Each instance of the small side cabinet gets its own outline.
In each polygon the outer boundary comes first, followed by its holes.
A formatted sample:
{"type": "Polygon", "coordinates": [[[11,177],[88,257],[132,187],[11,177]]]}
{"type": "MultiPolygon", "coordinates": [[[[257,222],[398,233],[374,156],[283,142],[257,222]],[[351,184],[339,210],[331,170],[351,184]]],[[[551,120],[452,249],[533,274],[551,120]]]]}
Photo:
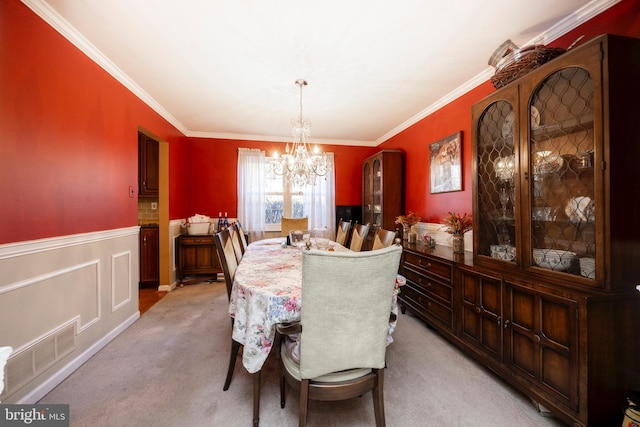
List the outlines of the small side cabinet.
{"type": "Polygon", "coordinates": [[[222,272],[215,246],[215,236],[211,235],[180,235],[176,239],[177,277],[180,283],[186,276],[209,276],[217,278],[217,274],[222,272]]]}

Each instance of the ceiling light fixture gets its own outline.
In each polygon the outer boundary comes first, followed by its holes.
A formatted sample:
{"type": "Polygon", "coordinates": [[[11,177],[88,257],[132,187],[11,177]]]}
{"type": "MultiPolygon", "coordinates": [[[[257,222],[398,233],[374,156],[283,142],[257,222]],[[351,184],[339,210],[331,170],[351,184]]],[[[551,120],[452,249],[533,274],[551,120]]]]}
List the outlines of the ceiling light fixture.
{"type": "Polygon", "coordinates": [[[302,88],[308,84],[305,80],[299,79],[294,82],[299,87],[300,93],[300,112],[298,117],[291,120],[293,140],[292,148],[287,142],[284,155],[279,156],[276,151],[270,160],[269,164],[272,174],[279,176],[283,176],[292,184],[297,187],[302,187],[308,185],[315,185],[317,177],[321,177],[326,176],[330,169],[325,152],[321,153],[318,147],[314,146],[313,151],[307,140],[310,135],[311,122],[303,116],[302,101],[302,88]]]}

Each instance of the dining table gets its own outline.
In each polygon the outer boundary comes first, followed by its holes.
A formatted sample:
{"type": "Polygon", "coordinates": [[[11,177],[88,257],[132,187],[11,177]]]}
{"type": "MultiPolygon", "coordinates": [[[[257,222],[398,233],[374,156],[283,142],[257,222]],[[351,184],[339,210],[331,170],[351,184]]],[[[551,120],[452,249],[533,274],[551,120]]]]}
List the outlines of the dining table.
{"type": "MultiPolygon", "coordinates": [[[[229,315],[234,318],[232,334],[233,339],[244,346],[242,357],[243,366],[251,373],[259,372],[266,360],[274,343],[277,324],[297,321],[301,320],[302,300],[302,251],[306,250],[305,241],[297,245],[287,245],[284,237],[256,241],[249,244],[236,270],[229,305],[229,315]]],[[[393,341],[391,336],[396,326],[398,310],[397,293],[406,280],[398,274],[392,299],[391,312],[387,345],[393,341]]],[[[327,251],[349,251],[349,249],[331,240],[327,251]]],[[[314,238],[309,241],[311,248],[315,248],[314,238]]]]}

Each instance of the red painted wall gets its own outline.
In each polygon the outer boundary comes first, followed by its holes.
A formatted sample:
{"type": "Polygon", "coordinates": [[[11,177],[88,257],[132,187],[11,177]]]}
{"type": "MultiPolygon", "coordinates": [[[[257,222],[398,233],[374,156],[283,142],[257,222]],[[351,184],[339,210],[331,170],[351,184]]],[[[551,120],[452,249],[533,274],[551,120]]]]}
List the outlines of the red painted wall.
{"type": "Polygon", "coordinates": [[[140,125],[172,144],[184,137],[180,133],[58,33],[17,0],[2,0],[0,4],[0,201],[0,243],[12,242],[137,225],[137,198],[129,198],[128,189],[131,184],[137,189],[137,130],[140,125]]]}
{"type": "MultiPolygon", "coordinates": [[[[269,157],[274,151],[284,152],[285,143],[211,139],[203,138],[189,138],[185,144],[185,153],[189,167],[184,170],[182,191],[179,195],[172,192],[171,197],[182,200],[179,207],[171,211],[171,218],[183,218],[198,213],[213,216],[226,211],[230,217],[237,217],[237,156],[238,148],[257,148],[265,151],[269,157]]],[[[336,205],[359,205],[361,201],[361,170],[362,160],[368,156],[372,149],[371,147],[320,145],[322,151],[334,153],[336,184],[336,205]]]]}
{"type": "MultiPolygon", "coordinates": [[[[137,130],[139,125],[169,143],[169,167],[170,219],[178,219],[200,212],[213,215],[226,210],[231,217],[236,215],[236,171],[238,147],[259,148],[271,151],[277,143],[187,138],[93,62],[18,0],[2,0],[0,5],[0,243],[6,243],[137,225],[137,199],[128,197],[128,185],[137,186],[137,130]]],[[[361,204],[361,161],[382,148],[398,148],[406,151],[406,210],[413,210],[428,221],[437,222],[447,210],[471,211],[470,106],[494,90],[487,81],[376,148],[324,146],[323,150],[336,152],[337,205],[361,204]],[[430,195],[428,185],[428,144],[458,131],[463,133],[463,192],[430,195]]],[[[585,40],[601,33],[610,33],[640,37],[640,1],[624,0],[555,42],[556,46],[567,46],[580,35],[586,35],[585,40]]]]}

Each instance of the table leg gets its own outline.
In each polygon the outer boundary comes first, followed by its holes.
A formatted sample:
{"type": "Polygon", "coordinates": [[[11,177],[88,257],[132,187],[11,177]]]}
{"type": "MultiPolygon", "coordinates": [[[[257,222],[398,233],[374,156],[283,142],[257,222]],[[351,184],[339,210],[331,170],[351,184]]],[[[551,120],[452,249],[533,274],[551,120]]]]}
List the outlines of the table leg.
{"type": "Polygon", "coordinates": [[[258,427],[259,423],[259,413],[260,397],[261,375],[261,371],[257,371],[256,373],[252,374],[253,378],[253,426],[258,427]]]}

